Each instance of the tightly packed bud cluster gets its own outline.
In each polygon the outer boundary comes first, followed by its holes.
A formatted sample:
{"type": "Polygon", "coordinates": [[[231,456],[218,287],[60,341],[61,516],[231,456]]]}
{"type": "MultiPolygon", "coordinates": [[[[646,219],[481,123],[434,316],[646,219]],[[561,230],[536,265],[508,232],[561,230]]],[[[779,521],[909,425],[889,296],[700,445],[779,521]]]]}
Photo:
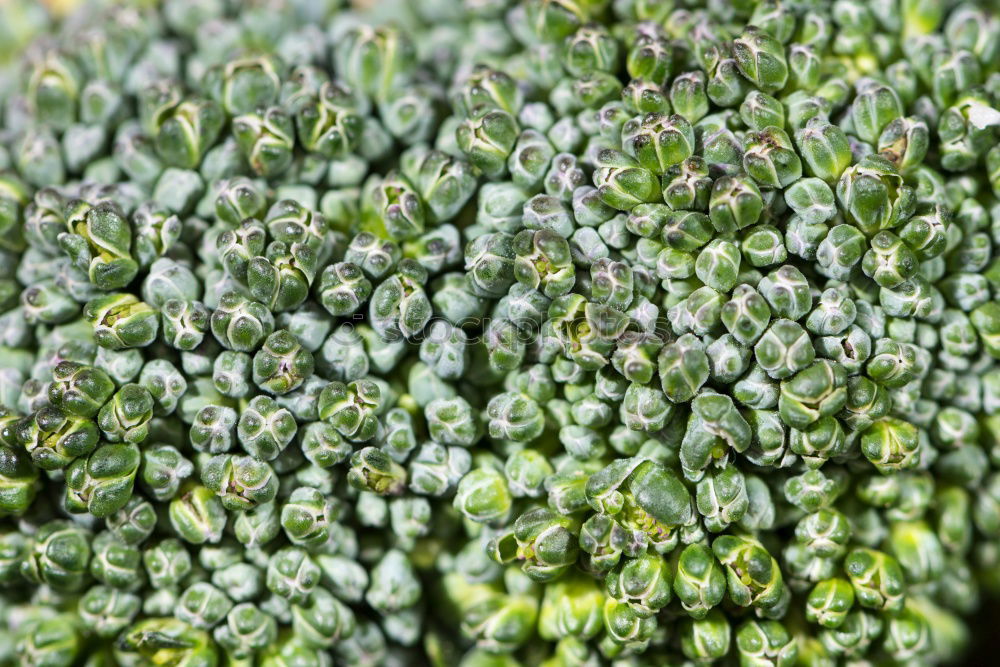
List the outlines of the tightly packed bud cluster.
{"type": "Polygon", "coordinates": [[[393,0],[349,6],[339,0],[169,0],[135,3],[95,0],[57,21],[26,0],[0,3],[0,190],[0,666],[420,665],[482,667],[609,665],[932,665],[958,662],[971,641],[971,620],[1000,588],[1000,20],[994,3],[921,0],[393,0]]]}

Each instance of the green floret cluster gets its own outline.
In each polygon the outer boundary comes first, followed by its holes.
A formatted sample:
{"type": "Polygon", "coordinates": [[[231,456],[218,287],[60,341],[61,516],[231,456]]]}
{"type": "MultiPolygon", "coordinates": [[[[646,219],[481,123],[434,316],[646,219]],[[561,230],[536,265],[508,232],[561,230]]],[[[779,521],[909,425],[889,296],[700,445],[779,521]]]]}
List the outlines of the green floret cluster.
{"type": "Polygon", "coordinates": [[[58,20],[19,0],[0,4],[0,215],[0,665],[235,667],[424,665],[473,667],[934,665],[960,661],[972,638],[972,623],[1000,587],[1000,14],[989,0],[383,0],[180,0],[90,3],[58,20]]]}

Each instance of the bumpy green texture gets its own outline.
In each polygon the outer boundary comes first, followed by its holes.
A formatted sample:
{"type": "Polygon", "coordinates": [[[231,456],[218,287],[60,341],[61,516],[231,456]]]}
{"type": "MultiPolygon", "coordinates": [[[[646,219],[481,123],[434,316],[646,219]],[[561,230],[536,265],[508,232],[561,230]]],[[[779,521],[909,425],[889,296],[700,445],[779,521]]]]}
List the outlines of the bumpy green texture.
{"type": "Polygon", "coordinates": [[[1000,24],[995,2],[950,0],[233,0],[94,1],[57,20],[25,0],[0,1],[0,96],[0,665],[233,667],[426,665],[472,667],[933,665],[960,662],[1000,584],[1000,24]]]}

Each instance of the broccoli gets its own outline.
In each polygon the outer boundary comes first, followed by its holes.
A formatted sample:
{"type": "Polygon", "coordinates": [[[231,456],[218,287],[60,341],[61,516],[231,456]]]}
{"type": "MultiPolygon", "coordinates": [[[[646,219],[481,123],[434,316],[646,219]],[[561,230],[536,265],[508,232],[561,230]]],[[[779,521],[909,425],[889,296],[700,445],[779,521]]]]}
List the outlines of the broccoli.
{"type": "Polygon", "coordinates": [[[0,667],[16,665],[454,665],[954,665],[969,651],[977,614],[1000,593],[1000,15],[993,2],[914,0],[380,0],[236,0],[86,1],[64,12],[17,0],[0,4],[0,667]]]}

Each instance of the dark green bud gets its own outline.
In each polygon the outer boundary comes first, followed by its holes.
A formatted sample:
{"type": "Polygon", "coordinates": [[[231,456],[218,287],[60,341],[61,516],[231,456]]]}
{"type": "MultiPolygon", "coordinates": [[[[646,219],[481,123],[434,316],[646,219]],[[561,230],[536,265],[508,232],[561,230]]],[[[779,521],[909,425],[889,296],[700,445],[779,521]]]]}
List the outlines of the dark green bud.
{"type": "Polygon", "coordinates": [[[69,510],[75,512],[87,512],[98,517],[107,517],[122,509],[131,497],[134,481],[140,462],[139,449],[133,444],[102,445],[86,458],[77,459],[66,471],[66,505],[69,510]]]}
{"type": "Polygon", "coordinates": [[[84,308],[84,316],[94,328],[94,336],[98,344],[112,350],[149,346],[156,338],[159,327],[159,317],[154,309],[130,293],[117,293],[99,297],[88,302],[84,308]]]}
{"type": "MultiPolygon", "coordinates": [[[[263,461],[270,461],[276,458],[287,446],[295,436],[297,428],[294,418],[286,408],[281,407],[270,397],[261,395],[254,397],[240,415],[236,430],[239,441],[244,450],[253,457],[263,461]]],[[[223,423],[229,423],[225,418],[223,423]]]]}
{"type": "Polygon", "coordinates": [[[154,401],[149,391],[139,384],[129,383],[122,386],[101,409],[97,416],[97,422],[106,440],[110,442],[123,442],[139,444],[149,436],[149,421],[153,418],[154,401]]]}

